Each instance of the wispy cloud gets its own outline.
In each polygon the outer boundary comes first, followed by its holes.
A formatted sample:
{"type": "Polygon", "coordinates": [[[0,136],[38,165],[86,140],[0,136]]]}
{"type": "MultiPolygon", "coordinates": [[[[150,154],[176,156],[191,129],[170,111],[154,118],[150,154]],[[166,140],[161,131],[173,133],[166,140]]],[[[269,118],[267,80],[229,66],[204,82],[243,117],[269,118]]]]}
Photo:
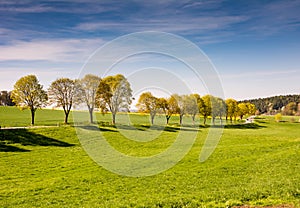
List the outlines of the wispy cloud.
{"type": "Polygon", "coordinates": [[[17,41],[13,42],[8,45],[0,45],[0,61],[12,61],[16,60],[29,61],[51,61],[68,62],[72,61],[74,62],[83,61],[95,50],[105,42],[99,38],[92,39],[63,39],[41,40],[21,41],[17,41]]]}
{"type": "Polygon", "coordinates": [[[106,31],[118,29],[119,31],[128,32],[132,31],[133,29],[137,31],[154,30],[158,31],[162,30],[166,32],[185,33],[191,33],[195,31],[202,32],[210,30],[221,30],[228,27],[232,24],[239,23],[244,21],[249,18],[242,16],[224,16],[222,17],[191,17],[187,20],[180,17],[174,18],[162,19],[155,19],[149,20],[140,18],[122,22],[110,21],[112,22],[105,22],[101,21],[97,22],[84,22],[79,24],[74,28],[77,29],[87,31],[106,31]]]}

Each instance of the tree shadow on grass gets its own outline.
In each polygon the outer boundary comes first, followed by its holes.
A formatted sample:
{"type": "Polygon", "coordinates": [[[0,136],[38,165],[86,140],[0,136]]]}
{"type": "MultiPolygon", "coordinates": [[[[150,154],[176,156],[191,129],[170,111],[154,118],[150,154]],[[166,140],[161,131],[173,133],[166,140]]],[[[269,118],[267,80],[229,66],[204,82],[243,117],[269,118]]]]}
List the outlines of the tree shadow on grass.
{"type": "Polygon", "coordinates": [[[1,141],[0,142],[0,152],[29,152],[30,150],[23,149],[15,146],[7,145],[5,142],[1,141]]]}
{"type": "Polygon", "coordinates": [[[39,134],[34,133],[29,131],[26,129],[4,129],[0,130],[0,152],[25,152],[30,150],[23,149],[12,145],[15,144],[20,144],[24,146],[30,145],[31,146],[51,146],[66,147],[75,146],[72,144],[70,144],[66,142],[61,141],[39,134]]]}
{"type": "Polygon", "coordinates": [[[90,126],[86,125],[88,126],[79,126],[77,127],[81,128],[85,130],[97,131],[101,130],[100,131],[117,132],[116,130],[105,127],[90,126]]]}
{"type": "Polygon", "coordinates": [[[226,129],[257,129],[266,128],[266,126],[264,126],[254,123],[245,123],[243,124],[228,124],[223,127],[226,129]]]}
{"type": "Polygon", "coordinates": [[[194,126],[187,126],[189,125],[183,126],[171,126],[159,125],[141,124],[134,124],[133,126],[129,125],[118,125],[116,126],[116,130],[119,129],[129,130],[136,131],[142,131],[153,130],[171,132],[188,131],[200,131],[194,126]]]}

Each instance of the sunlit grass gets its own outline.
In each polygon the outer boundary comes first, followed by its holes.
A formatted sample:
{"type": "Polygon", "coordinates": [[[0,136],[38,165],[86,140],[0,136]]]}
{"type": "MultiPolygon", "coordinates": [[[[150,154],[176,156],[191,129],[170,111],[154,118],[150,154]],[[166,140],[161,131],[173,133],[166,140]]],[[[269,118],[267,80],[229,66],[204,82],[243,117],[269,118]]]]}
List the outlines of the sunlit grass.
{"type": "MultiPolygon", "coordinates": [[[[174,167],[157,175],[146,177],[126,177],[112,173],[97,165],[83,150],[77,138],[75,128],[71,126],[64,126],[49,128],[10,130],[0,130],[0,207],[222,207],[240,205],[247,205],[266,206],[284,204],[300,207],[300,123],[293,122],[287,117],[285,122],[275,122],[274,117],[259,117],[253,125],[240,124],[226,127],[218,146],[209,159],[203,163],[199,163],[198,158],[209,128],[200,127],[196,140],[190,152],[174,167]]],[[[168,130],[160,131],[159,137],[148,142],[140,142],[129,140],[120,133],[118,127],[110,124],[110,115],[97,114],[98,121],[103,123],[100,127],[111,131],[103,131],[108,142],[116,149],[127,154],[137,156],[147,156],[157,154],[171,145],[179,130],[177,117],[174,117],[168,130]]],[[[134,131],[148,132],[150,137],[157,134],[157,129],[150,129],[148,116],[130,115],[132,124],[138,129],[134,131]]],[[[59,120],[63,121],[63,113],[59,111],[48,111],[40,110],[39,119],[48,118],[44,121],[40,120],[38,125],[55,125],[59,120]]],[[[20,114],[24,113],[11,108],[5,113],[12,113],[11,120],[3,120],[3,116],[10,117],[3,114],[2,108],[1,120],[8,126],[16,123],[22,126],[26,122],[20,114]]],[[[185,123],[190,129],[192,125],[189,117],[185,117],[185,123]]],[[[119,125],[126,125],[126,119],[119,116],[119,125]]],[[[85,126],[85,115],[82,115],[82,122],[85,126]]]]}

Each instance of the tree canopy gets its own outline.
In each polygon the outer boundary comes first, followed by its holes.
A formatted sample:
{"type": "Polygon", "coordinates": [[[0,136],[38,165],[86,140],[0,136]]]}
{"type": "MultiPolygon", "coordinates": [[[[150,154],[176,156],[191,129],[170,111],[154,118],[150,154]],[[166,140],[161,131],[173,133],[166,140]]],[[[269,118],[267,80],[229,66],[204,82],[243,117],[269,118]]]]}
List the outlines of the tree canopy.
{"type": "Polygon", "coordinates": [[[28,75],[21,78],[15,83],[14,88],[11,94],[11,97],[13,101],[18,107],[22,109],[29,108],[31,112],[31,124],[34,125],[35,117],[35,113],[37,109],[42,107],[45,103],[47,100],[47,94],[43,89],[43,87],[39,82],[36,76],[34,75],[28,75]]]}
{"type": "Polygon", "coordinates": [[[70,78],[60,78],[52,82],[48,90],[49,102],[51,104],[55,104],[56,107],[62,107],[64,111],[65,115],[64,123],[67,124],[70,111],[73,105],[79,102],[81,99],[80,95],[82,95],[78,81],[69,79],[70,78]]]}
{"type": "Polygon", "coordinates": [[[101,78],[95,75],[91,74],[86,74],[80,81],[80,85],[82,94],[82,98],[88,108],[89,113],[90,117],[90,123],[93,123],[93,113],[96,103],[96,93],[98,89],[101,79],[101,78]]]}
{"type": "Polygon", "coordinates": [[[104,78],[101,80],[98,88],[96,94],[97,103],[102,112],[105,112],[110,111],[112,114],[112,123],[115,124],[116,120],[116,114],[121,110],[129,111],[129,105],[131,104],[132,100],[132,90],[130,86],[130,84],[124,76],[120,74],[118,74],[114,76],[109,76],[104,78]]]}
{"type": "Polygon", "coordinates": [[[156,114],[160,108],[161,107],[159,101],[159,99],[152,95],[151,92],[145,92],[140,95],[137,105],[136,105],[139,111],[140,112],[149,113],[151,118],[151,124],[155,123],[154,122],[154,118],[156,114]]]}

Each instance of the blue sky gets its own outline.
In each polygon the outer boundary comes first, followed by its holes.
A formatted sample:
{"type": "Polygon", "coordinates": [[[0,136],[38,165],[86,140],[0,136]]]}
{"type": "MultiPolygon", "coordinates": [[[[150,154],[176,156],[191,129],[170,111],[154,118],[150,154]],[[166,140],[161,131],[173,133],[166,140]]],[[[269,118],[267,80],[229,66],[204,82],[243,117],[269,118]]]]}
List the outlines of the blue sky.
{"type": "MultiPolygon", "coordinates": [[[[96,49],[120,36],[143,31],[158,31],[172,33],[180,36],[194,43],[206,53],[215,66],[221,80],[226,98],[232,97],[238,99],[264,97],[281,94],[300,94],[300,88],[300,1],[269,1],[263,0],[241,1],[210,0],[204,1],[192,1],[188,0],[176,1],[171,0],[157,1],[135,0],[121,1],[64,0],[60,1],[48,0],[43,1],[33,0],[0,0],[0,89],[11,90],[16,80],[22,76],[29,74],[36,74],[45,88],[58,77],[64,77],[77,78],[83,65],[87,59],[96,49]]],[[[203,94],[203,91],[199,89],[199,93],[203,94]]]]}

